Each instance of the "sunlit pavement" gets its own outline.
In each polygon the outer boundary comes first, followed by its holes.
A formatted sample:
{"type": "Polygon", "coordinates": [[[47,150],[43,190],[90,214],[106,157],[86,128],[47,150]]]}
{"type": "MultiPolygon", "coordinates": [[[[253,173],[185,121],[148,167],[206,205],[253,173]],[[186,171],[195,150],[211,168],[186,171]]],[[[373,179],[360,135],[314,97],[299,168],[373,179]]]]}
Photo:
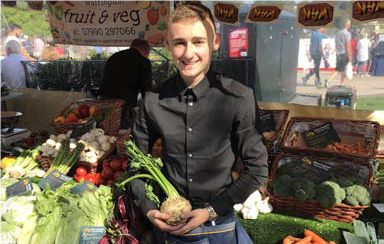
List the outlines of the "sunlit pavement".
{"type": "MultiPolygon", "coordinates": [[[[357,97],[374,96],[380,96],[380,95],[384,96],[384,76],[354,76],[352,80],[345,79],[345,84],[348,85],[355,86],[357,93],[357,97]]],[[[333,72],[321,72],[320,75],[322,86],[320,89],[315,86],[315,75],[312,76],[308,81],[306,85],[303,85],[302,78],[305,74],[301,71],[298,71],[297,78],[297,84],[296,93],[301,94],[320,94],[324,97],[327,90],[324,86],[324,81],[330,77],[333,72]]],[[[328,87],[335,85],[339,85],[340,81],[340,75],[338,74],[333,80],[328,82],[328,87]]]]}

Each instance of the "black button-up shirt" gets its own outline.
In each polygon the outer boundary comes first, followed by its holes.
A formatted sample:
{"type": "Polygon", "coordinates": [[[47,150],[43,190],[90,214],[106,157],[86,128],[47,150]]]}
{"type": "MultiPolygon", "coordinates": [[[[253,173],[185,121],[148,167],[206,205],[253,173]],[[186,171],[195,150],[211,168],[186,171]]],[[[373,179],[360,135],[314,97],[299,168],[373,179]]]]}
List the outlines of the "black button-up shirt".
{"type": "MultiPolygon", "coordinates": [[[[173,184],[180,194],[188,199],[193,203],[209,203],[220,216],[233,212],[233,204],[242,202],[254,191],[265,182],[268,176],[267,153],[255,124],[255,99],[251,89],[234,80],[225,78],[211,70],[203,80],[194,88],[187,88],[179,75],[174,76],[165,82],[155,91],[148,92],[136,118],[132,134],[136,143],[143,152],[150,152],[156,138],[162,138],[162,155],[164,164],[163,171],[168,180],[173,184]],[[240,157],[244,164],[244,173],[234,182],[231,177],[231,172],[236,156],[240,157]]],[[[142,209],[144,213],[156,208],[155,204],[147,199],[144,192],[143,180],[135,180],[132,184],[132,188],[136,202],[142,209]]]]}

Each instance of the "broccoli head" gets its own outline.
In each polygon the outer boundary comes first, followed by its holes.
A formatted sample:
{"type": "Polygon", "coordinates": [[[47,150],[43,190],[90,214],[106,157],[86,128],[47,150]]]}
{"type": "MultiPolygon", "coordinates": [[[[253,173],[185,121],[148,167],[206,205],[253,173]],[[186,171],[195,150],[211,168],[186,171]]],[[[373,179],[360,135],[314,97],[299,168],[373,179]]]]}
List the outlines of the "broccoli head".
{"type": "Polygon", "coordinates": [[[346,195],[345,202],[350,205],[354,206],[365,205],[369,205],[371,201],[371,197],[369,192],[365,186],[355,184],[346,188],[345,189],[346,195]]]}
{"type": "Polygon", "coordinates": [[[294,178],[293,182],[292,183],[291,188],[294,194],[299,200],[304,201],[309,199],[313,199],[316,195],[316,191],[314,182],[308,179],[298,178],[294,178]]]}
{"type": "Polygon", "coordinates": [[[345,195],[345,190],[339,186],[336,182],[330,181],[325,181],[318,185],[317,188],[317,195],[316,200],[319,201],[320,205],[325,208],[341,203],[345,198],[346,194],[345,195]]]}
{"type": "Polygon", "coordinates": [[[278,177],[272,182],[271,187],[272,188],[274,193],[278,196],[289,196],[293,195],[293,194],[291,190],[291,185],[293,181],[293,179],[291,176],[287,175],[282,175],[278,177]]]}

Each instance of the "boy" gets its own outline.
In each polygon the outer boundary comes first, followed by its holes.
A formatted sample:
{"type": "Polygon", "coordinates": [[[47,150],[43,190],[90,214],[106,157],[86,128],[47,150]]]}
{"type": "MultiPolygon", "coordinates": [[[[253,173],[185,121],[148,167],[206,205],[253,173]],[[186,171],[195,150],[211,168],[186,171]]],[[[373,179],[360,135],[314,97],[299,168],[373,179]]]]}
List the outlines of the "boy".
{"type": "Polygon", "coordinates": [[[136,143],[145,153],[150,151],[156,138],[162,138],[164,174],[179,193],[190,201],[193,208],[191,212],[183,214],[184,223],[173,227],[165,222],[170,216],[159,211],[155,203],[150,201],[145,195],[144,182],[140,180],[134,180],[131,185],[136,203],[151,222],[165,234],[166,243],[203,243],[252,243],[243,228],[237,223],[233,213],[233,205],[242,202],[265,182],[268,176],[267,153],[255,126],[255,100],[251,89],[231,79],[224,78],[210,68],[212,52],[218,50],[220,43],[220,36],[215,33],[215,24],[210,10],[201,4],[186,3],[177,7],[170,17],[168,25],[167,44],[178,71],[177,75],[164,82],[156,91],[147,93],[134,124],[132,134],[136,143]],[[231,177],[231,170],[237,155],[244,162],[244,171],[235,182],[231,177]]]}

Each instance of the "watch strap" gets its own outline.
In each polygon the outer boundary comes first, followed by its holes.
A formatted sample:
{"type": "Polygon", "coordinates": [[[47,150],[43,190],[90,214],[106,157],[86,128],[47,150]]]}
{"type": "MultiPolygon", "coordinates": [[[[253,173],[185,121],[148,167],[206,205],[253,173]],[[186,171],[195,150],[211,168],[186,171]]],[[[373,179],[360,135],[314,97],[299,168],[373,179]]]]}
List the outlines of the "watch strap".
{"type": "Polygon", "coordinates": [[[209,216],[208,220],[211,221],[215,220],[218,216],[217,214],[211,205],[209,205],[205,208],[208,210],[209,216]]]}

